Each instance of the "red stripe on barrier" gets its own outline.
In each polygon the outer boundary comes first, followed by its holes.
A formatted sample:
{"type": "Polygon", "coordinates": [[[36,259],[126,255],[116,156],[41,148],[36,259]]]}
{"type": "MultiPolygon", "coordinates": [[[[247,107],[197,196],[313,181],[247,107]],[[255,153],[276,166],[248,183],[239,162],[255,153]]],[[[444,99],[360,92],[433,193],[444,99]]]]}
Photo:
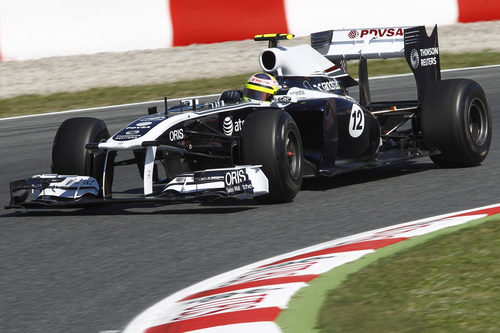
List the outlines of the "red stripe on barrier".
{"type": "Polygon", "coordinates": [[[266,321],[274,321],[281,312],[280,308],[276,307],[271,307],[267,308],[263,308],[247,310],[235,312],[225,313],[214,315],[173,322],[149,328],[144,333],[170,333],[183,332],[201,329],[218,326],[225,325],[244,323],[266,321]]]}
{"type": "Polygon", "coordinates": [[[342,252],[356,251],[365,250],[375,250],[383,247],[388,246],[407,239],[408,238],[388,238],[386,239],[367,241],[333,247],[307,253],[284,259],[262,266],[263,267],[279,264],[285,262],[318,256],[323,255],[342,252]]]}
{"type": "Polygon", "coordinates": [[[257,0],[245,2],[239,2],[232,0],[215,0],[211,1],[201,0],[170,0],[170,8],[173,30],[173,46],[183,46],[195,43],[209,43],[229,41],[251,39],[255,34],[270,33],[288,33],[284,3],[284,0],[257,0]]]}
{"type": "Polygon", "coordinates": [[[458,22],[462,23],[466,23],[484,21],[500,20],[500,1],[496,0],[458,0],[458,7],[459,11],[458,22]]]}
{"type": "Polygon", "coordinates": [[[320,275],[310,275],[304,275],[284,277],[279,278],[265,279],[250,282],[231,285],[223,287],[200,292],[193,294],[182,299],[179,302],[213,295],[238,290],[263,286],[291,283],[302,282],[309,282],[320,275]]]}

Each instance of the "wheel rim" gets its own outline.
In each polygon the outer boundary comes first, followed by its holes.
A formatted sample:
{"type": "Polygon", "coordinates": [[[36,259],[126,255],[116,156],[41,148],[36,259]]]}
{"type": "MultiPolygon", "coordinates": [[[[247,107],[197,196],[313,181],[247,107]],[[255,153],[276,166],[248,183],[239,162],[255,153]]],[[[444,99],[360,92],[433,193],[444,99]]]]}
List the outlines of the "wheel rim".
{"type": "Polygon", "coordinates": [[[487,138],[488,132],[488,120],[486,108],[482,101],[478,98],[475,98],[471,103],[468,110],[468,130],[474,144],[480,146],[484,144],[487,138]]]}
{"type": "Polygon", "coordinates": [[[289,174],[295,179],[299,178],[300,168],[300,153],[298,144],[297,139],[294,133],[291,131],[287,133],[286,142],[286,150],[289,174]]]}

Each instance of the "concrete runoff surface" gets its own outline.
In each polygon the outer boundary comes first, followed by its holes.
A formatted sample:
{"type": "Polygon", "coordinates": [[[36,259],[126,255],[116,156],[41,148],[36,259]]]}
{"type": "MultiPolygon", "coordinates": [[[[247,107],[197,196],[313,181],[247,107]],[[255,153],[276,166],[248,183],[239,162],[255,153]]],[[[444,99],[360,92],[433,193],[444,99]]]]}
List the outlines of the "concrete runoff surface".
{"type": "MultiPolygon", "coordinates": [[[[76,91],[99,87],[114,86],[128,86],[142,84],[154,84],[201,78],[213,78],[259,71],[258,55],[261,50],[267,47],[267,43],[248,40],[213,44],[201,44],[175,48],[75,56],[46,58],[37,60],[24,61],[0,62],[0,99],[25,94],[47,94],[65,91],[76,91]]],[[[477,52],[487,49],[500,51],[500,21],[449,25],[438,27],[440,51],[453,53],[470,52],[477,52]]],[[[290,46],[300,44],[309,43],[309,37],[300,37],[290,41],[283,42],[290,46]]]]}

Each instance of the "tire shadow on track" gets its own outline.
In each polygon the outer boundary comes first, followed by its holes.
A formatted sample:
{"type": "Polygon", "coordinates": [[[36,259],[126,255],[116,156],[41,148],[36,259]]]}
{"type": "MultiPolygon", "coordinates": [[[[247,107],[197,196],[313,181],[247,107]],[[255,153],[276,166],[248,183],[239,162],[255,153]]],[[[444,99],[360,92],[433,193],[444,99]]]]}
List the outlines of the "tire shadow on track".
{"type": "Polygon", "coordinates": [[[326,177],[304,178],[304,179],[301,191],[323,191],[347,186],[354,185],[397,177],[423,172],[440,168],[431,162],[417,163],[419,162],[406,162],[406,163],[384,166],[368,169],[363,169],[343,174],[336,175],[332,177],[326,177]]]}

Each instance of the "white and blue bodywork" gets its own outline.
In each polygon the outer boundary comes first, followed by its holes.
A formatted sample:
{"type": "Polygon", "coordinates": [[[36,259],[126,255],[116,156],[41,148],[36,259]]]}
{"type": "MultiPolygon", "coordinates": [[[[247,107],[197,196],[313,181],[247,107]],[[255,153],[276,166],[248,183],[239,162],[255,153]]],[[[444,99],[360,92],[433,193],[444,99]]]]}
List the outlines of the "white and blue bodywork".
{"type": "Polygon", "coordinates": [[[437,37],[427,37],[423,26],[404,30],[407,37],[419,35],[410,40],[403,34],[394,33],[389,36],[356,40],[347,36],[356,35],[350,30],[320,32],[311,36],[311,44],[286,48],[277,44],[278,37],[260,37],[255,40],[270,40],[270,47],[260,53],[259,60],[262,70],[275,76],[281,86],[272,103],[246,102],[236,97],[242,92],[230,91],[231,98],[226,100],[225,93],[211,103],[201,104],[186,100],[162,113],[149,114],[130,123],[103,142],[90,142],[85,147],[91,151],[105,153],[103,172],[93,177],[83,176],[38,175],[11,185],[11,207],[52,205],[89,198],[104,201],[113,199],[112,186],[114,169],[119,164],[114,158],[122,151],[133,151],[135,158],[132,162],[138,164],[143,181],[143,196],[138,199],[165,200],[180,200],[211,195],[248,198],[266,195],[269,191],[268,178],[259,165],[242,165],[240,147],[247,117],[255,112],[269,110],[280,110],[290,115],[298,127],[303,151],[301,172],[303,176],[332,176],[339,173],[424,156],[430,154],[421,143],[418,126],[415,121],[424,96],[424,87],[439,79],[439,58],[421,74],[421,68],[413,67],[419,91],[419,100],[371,103],[366,70],[366,58],[406,57],[409,63],[414,61],[410,47],[417,48],[424,42],[437,46],[437,37]],[[360,82],[347,75],[345,60],[360,59],[360,82]],[[360,101],[348,96],[348,88],[359,84],[360,101]],[[84,193],[74,189],[90,182],[97,186],[84,193]],[[166,176],[160,180],[155,169],[160,163],[166,176]],[[65,186],[69,195],[49,191],[65,186]],[[154,189],[157,182],[165,184],[160,191],[154,189]],[[33,197],[28,201],[25,191],[33,197]]]}

